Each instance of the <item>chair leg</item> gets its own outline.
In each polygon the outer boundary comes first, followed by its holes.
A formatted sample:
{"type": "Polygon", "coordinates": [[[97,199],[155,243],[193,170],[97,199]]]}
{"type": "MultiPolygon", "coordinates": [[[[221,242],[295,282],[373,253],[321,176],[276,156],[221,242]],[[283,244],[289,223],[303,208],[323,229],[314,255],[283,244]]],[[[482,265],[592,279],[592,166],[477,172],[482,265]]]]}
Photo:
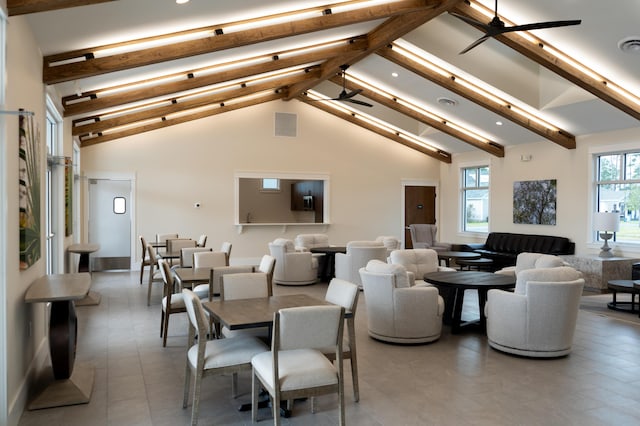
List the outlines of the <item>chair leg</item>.
{"type": "Polygon", "coordinates": [[[190,378],[192,374],[189,364],[189,363],[188,359],[186,363],[185,373],[184,392],[183,405],[183,409],[187,407],[188,403],[189,394],[190,378]]]}
{"type": "Polygon", "coordinates": [[[232,397],[235,398],[237,397],[237,389],[238,379],[238,375],[235,371],[233,374],[232,372],[232,397]]]}
{"type": "Polygon", "coordinates": [[[150,268],[148,282],[147,302],[147,306],[150,306],[150,304],[151,290],[153,281],[154,269],[153,265],[151,265],[150,268]]]}
{"type": "Polygon", "coordinates": [[[170,313],[168,312],[166,312],[164,316],[164,330],[163,343],[163,347],[166,347],[166,344],[168,332],[168,326],[170,313]]]}
{"type": "Polygon", "coordinates": [[[160,337],[163,337],[164,333],[164,325],[165,321],[164,320],[165,316],[165,312],[166,311],[162,310],[161,315],[160,332],[160,337]]]}
{"type": "Polygon", "coordinates": [[[356,350],[356,344],[355,329],[354,318],[347,319],[347,324],[349,344],[351,367],[352,378],[354,397],[354,402],[359,402],[359,393],[358,372],[356,350]]]}
{"type": "Polygon", "coordinates": [[[275,396],[270,396],[271,401],[273,409],[273,412],[274,426],[280,426],[280,398],[275,396]]]}
{"type": "Polygon", "coordinates": [[[191,421],[192,426],[197,425],[199,413],[199,404],[202,379],[202,375],[199,371],[195,373],[195,379],[193,396],[192,409],[192,423],[191,421]]]}
{"type": "Polygon", "coordinates": [[[252,409],[251,407],[252,413],[252,421],[253,423],[257,422],[258,402],[258,397],[260,389],[260,383],[255,373],[256,372],[252,372],[252,409]]]}
{"type": "Polygon", "coordinates": [[[145,266],[144,259],[141,264],[140,271],[140,284],[141,286],[143,282],[144,268],[145,266]]]}

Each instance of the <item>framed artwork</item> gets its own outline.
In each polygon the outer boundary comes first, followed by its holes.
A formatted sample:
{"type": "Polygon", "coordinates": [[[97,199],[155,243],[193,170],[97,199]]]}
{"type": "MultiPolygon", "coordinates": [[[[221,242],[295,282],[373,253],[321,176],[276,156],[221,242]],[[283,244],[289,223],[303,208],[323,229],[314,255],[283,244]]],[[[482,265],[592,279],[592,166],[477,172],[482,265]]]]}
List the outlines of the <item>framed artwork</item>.
{"type": "Polygon", "coordinates": [[[37,261],[41,255],[41,203],[40,136],[37,124],[32,114],[19,114],[19,231],[20,269],[27,269],[37,261]]]}
{"type": "Polygon", "coordinates": [[[72,196],[73,192],[73,166],[71,158],[65,158],[65,226],[65,236],[67,237],[72,234],[72,223],[73,219],[72,215],[73,211],[73,200],[72,196]]]}
{"type": "Polygon", "coordinates": [[[551,180],[519,181],[514,182],[513,193],[513,220],[514,224],[527,224],[556,225],[556,208],[557,186],[557,180],[553,179],[551,180]]]}

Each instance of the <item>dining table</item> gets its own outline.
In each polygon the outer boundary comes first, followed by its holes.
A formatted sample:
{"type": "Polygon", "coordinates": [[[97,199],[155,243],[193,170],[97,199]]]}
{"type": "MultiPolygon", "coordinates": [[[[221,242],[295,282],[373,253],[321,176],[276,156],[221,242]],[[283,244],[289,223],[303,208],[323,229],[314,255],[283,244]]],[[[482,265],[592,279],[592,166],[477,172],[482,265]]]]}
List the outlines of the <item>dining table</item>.
{"type": "Polygon", "coordinates": [[[209,282],[212,268],[210,267],[200,267],[198,268],[174,268],[173,270],[177,281],[179,285],[183,288],[190,288],[194,287],[199,284],[204,284],[209,282]]]}

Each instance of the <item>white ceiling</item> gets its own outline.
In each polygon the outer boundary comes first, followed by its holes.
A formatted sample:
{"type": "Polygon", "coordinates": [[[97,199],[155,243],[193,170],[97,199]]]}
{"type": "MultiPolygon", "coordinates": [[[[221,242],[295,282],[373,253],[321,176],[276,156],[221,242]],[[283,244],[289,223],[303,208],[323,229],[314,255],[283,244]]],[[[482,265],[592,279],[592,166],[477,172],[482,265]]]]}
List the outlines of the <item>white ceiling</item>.
{"type": "MultiPolygon", "coordinates": [[[[460,73],[482,80],[494,88],[535,108],[549,121],[577,136],[638,126],[637,120],[543,68],[497,41],[490,39],[464,55],[457,53],[483,34],[447,13],[406,35],[403,40],[417,46],[458,69],[460,73]]],[[[26,15],[44,55],[51,54],[192,28],[217,24],[304,7],[327,5],[330,1],[192,0],[187,5],[177,5],[174,0],[122,0],[93,5],[26,15]]],[[[596,0],[500,0],[498,13],[517,24],[557,20],[582,19],[582,25],[535,31],[536,35],[635,94],[640,96],[640,54],[624,53],[618,49],[618,42],[625,37],[639,36],[640,0],[618,0],[611,2],[596,0]]],[[[353,65],[348,72],[372,81],[398,96],[411,99],[446,118],[464,124],[504,146],[541,140],[539,136],[374,54],[353,65]],[[454,107],[441,106],[437,101],[442,96],[458,102],[454,107]],[[390,75],[394,71],[400,75],[396,78],[390,75]],[[502,121],[505,125],[497,126],[496,121],[502,121]]],[[[219,62],[247,52],[273,52],[327,37],[324,31],[126,71],[117,72],[56,85],[62,95],[108,86],[155,74],[194,68],[212,62],[219,62]]],[[[373,108],[365,108],[367,113],[382,117],[407,130],[423,136],[440,148],[451,153],[471,151],[476,148],[376,104],[373,108]]],[[[337,32],[345,37],[363,34],[374,28],[380,22],[371,22],[327,31],[333,38],[337,32]]],[[[328,96],[335,96],[341,88],[326,81],[315,88],[328,96]]],[[[480,1],[493,10],[492,1],[480,1]]]]}

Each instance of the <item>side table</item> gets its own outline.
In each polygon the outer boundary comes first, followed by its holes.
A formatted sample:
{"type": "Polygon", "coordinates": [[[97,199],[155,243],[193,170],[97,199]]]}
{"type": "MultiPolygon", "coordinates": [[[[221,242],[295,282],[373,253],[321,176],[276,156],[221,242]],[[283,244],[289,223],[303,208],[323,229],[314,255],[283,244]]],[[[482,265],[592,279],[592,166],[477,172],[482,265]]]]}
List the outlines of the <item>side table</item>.
{"type": "Polygon", "coordinates": [[[94,379],[94,369],[85,367],[74,369],[77,341],[77,318],[73,301],[83,299],[89,292],[91,281],[90,273],[78,273],[76,274],[60,274],[43,276],[32,283],[25,294],[25,303],[51,302],[51,306],[49,326],[49,344],[53,375],[54,380],[46,385],[45,389],[28,405],[29,410],[45,408],[88,403],[91,395],[94,379]]]}
{"type": "Polygon", "coordinates": [[[609,280],[607,286],[612,294],[612,301],[607,304],[607,308],[614,310],[634,313],[638,312],[639,304],[636,300],[636,295],[640,295],[640,281],[626,280],[609,280]],[[618,293],[630,293],[631,301],[620,301],[617,299],[618,293]]]}
{"type": "MultiPolygon", "coordinates": [[[[86,272],[91,273],[90,254],[100,250],[100,244],[85,243],[87,244],[73,244],[67,247],[67,252],[72,253],[79,254],[79,259],[77,272],[79,273],[86,272]]],[[[90,290],[86,297],[76,302],[76,306],[97,305],[100,303],[101,297],[100,293],[90,290]]]]}

